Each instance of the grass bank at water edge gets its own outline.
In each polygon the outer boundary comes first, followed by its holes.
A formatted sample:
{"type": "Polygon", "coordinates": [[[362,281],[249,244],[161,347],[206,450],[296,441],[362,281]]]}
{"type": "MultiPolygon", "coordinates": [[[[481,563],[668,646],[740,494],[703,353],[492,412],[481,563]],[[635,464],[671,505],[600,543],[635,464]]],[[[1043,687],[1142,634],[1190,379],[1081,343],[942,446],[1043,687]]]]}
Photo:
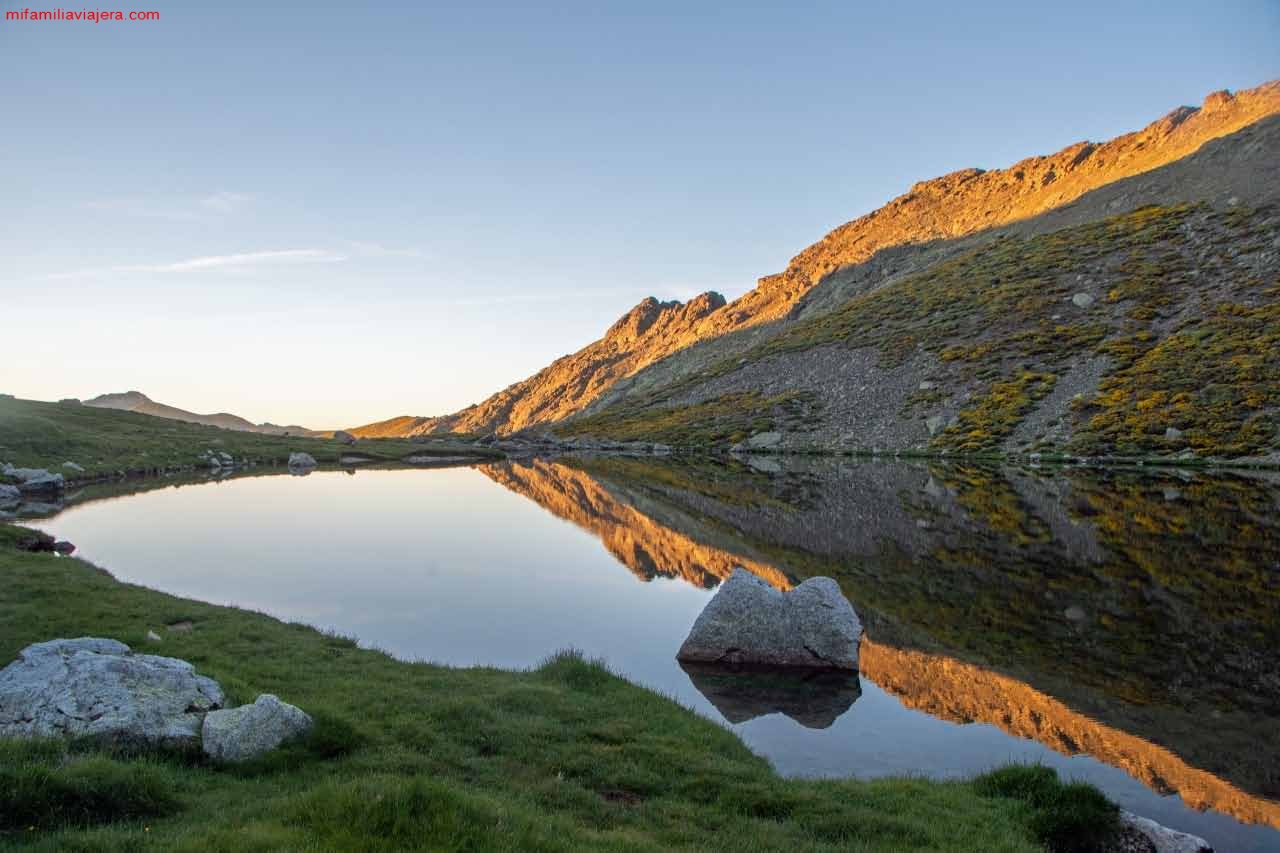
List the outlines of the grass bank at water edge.
{"type": "Polygon", "coordinates": [[[351,446],[335,440],[300,436],[279,436],[231,430],[129,412],[80,405],[22,400],[0,396],[0,462],[9,462],[18,467],[44,468],[63,475],[70,481],[208,467],[204,454],[209,451],[230,455],[236,463],[284,464],[293,452],[307,452],[321,464],[336,464],[345,456],[372,462],[396,462],[411,456],[464,454],[477,457],[501,457],[501,453],[481,447],[438,442],[429,444],[393,439],[362,440],[351,446]],[[80,469],[64,466],[69,461],[80,469]]]}
{"type": "Polygon", "coordinates": [[[138,649],[186,659],[220,682],[236,704],[268,691],[307,710],[318,720],[313,736],[253,764],[231,768],[162,754],[127,755],[78,744],[0,741],[0,846],[40,850],[558,850],[1017,851],[1086,849],[1115,823],[1115,807],[1088,786],[1064,785],[1043,768],[1005,769],[972,782],[803,780],[781,778],[728,730],[575,654],[562,652],[529,672],[405,663],[341,637],[238,609],[201,604],[117,581],[85,561],[16,550],[20,529],[0,524],[0,662],[7,663],[27,644],[57,637],[113,636],[138,649]],[[158,644],[145,638],[153,629],[164,638],[158,644]],[[187,621],[189,632],[165,629],[187,621]]]}

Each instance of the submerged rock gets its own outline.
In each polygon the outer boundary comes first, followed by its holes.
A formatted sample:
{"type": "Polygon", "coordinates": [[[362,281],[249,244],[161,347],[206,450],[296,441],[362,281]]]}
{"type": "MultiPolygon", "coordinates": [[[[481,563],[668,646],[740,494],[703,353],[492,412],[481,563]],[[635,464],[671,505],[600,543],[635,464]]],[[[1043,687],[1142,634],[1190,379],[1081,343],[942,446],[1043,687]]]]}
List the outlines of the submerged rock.
{"type": "Polygon", "coordinates": [[[832,578],[812,577],[785,594],[744,569],[736,568],[698,617],[676,656],[681,662],[758,665],[856,671],[862,627],[857,615],[832,578]]]}
{"type": "Polygon", "coordinates": [[[317,463],[315,459],[310,454],[303,452],[294,452],[290,454],[288,461],[288,467],[301,469],[304,468],[311,468],[316,467],[317,463]]]}
{"type": "Polygon", "coordinates": [[[340,465],[354,465],[365,464],[378,461],[370,457],[354,455],[342,455],[339,460],[340,465]]]}
{"type": "Polygon", "coordinates": [[[222,706],[225,695],[214,680],[196,674],[191,663],[171,658],[133,653],[128,646],[114,639],[87,638],[59,639],[28,646],[19,653],[19,659],[0,671],[0,737],[88,737],[121,744],[195,748],[206,711],[222,706]]]}
{"type": "Polygon", "coordinates": [[[781,713],[807,728],[818,729],[829,728],[860,696],[860,683],[856,674],[838,670],[810,670],[732,667],[714,664],[686,663],[680,664],[694,686],[730,723],[737,724],[765,715],[781,713]]]}
{"type": "Polygon", "coordinates": [[[246,761],[260,756],[274,749],[287,740],[306,734],[313,725],[312,718],[299,708],[283,702],[273,695],[263,693],[254,703],[236,708],[213,711],[205,716],[202,731],[204,753],[216,760],[230,762],[246,761]]]}
{"type": "Polygon", "coordinates": [[[770,431],[756,434],[747,439],[746,446],[756,449],[771,448],[780,444],[783,438],[781,433],[774,431],[770,431]]]}

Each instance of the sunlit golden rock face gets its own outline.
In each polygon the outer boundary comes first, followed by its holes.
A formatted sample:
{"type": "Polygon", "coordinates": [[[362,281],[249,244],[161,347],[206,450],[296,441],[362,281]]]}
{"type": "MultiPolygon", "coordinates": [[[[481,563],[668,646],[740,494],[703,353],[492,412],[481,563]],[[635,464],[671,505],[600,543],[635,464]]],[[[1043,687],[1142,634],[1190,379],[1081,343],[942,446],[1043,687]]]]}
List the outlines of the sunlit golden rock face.
{"type": "Polygon", "coordinates": [[[1164,166],[1190,154],[1212,139],[1230,134],[1280,110],[1280,80],[1234,94],[1212,93],[1200,108],[1181,107],[1143,129],[1103,143],[1079,142],[1049,156],[1029,158],[1002,170],[967,169],[922,182],[879,209],[840,226],[794,257],[784,272],[761,278],[756,288],[729,304],[717,293],[705,293],[685,303],[645,299],[615,323],[599,340],[467,409],[442,417],[401,417],[349,430],[360,437],[410,436],[444,432],[513,432],[530,426],[555,422],[584,409],[622,381],[664,358],[698,343],[784,317],[821,280],[840,268],[862,263],[884,249],[967,235],[1023,220],[1061,207],[1102,186],[1164,166]]]}
{"type": "Polygon", "coordinates": [[[860,668],[865,676],[912,708],[955,723],[988,723],[1016,737],[1032,739],[1064,755],[1085,754],[1120,769],[1162,795],[1176,793],[1193,809],[1214,809],[1244,822],[1280,827],[1280,803],[1253,796],[1210,773],[1190,766],[1168,749],[1093,720],[1020,681],[947,657],[896,648],[867,639],[860,646],[860,668]]]}
{"type": "Polygon", "coordinates": [[[1163,166],[1188,155],[1208,141],[1230,134],[1280,110],[1280,80],[1237,93],[1217,92],[1209,95],[1200,108],[1180,107],[1144,128],[1104,143],[1078,142],[1052,155],[1028,158],[1002,170],[965,169],[923,182],[876,211],[842,225],[796,256],[782,273],[762,279],[757,290],[743,297],[757,318],[779,317],[797,298],[837,268],[866,260],[878,250],[891,246],[957,237],[1027,218],[1064,205],[1101,186],[1163,166]]]}
{"type": "Polygon", "coordinates": [[[678,578],[702,588],[710,588],[729,576],[736,567],[743,567],[780,589],[791,589],[791,584],[786,575],[771,565],[700,542],[656,522],[613,494],[599,482],[580,470],[545,460],[534,460],[527,462],[509,462],[482,466],[479,470],[503,486],[530,499],[557,516],[571,522],[598,537],[607,550],[639,578],[646,581],[659,577],[678,578]]]}

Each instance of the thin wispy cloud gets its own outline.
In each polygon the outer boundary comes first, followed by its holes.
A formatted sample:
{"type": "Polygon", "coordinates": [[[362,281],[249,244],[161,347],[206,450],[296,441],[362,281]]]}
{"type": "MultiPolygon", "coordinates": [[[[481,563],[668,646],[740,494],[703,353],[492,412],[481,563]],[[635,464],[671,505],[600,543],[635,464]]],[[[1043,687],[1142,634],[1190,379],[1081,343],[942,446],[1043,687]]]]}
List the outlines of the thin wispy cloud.
{"type": "Polygon", "coordinates": [[[198,257],[169,263],[117,265],[108,267],[81,270],[72,272],[51,274],[47,278],[54,280],[94,277],[105,275],[127,273],[177,274],[225,269],[245,269],[263,266],[342,262],[349,258],[346,254],[325,249],[293,249],[289,250],[271,250],[198,257]]]}
{"type": "Polygon", "coordinates": [[[105,212],[123,216],[179,222],[192,222],[218,215],[225,215],[238,211],[256,198],[251,194],[227,191],[218,191],[199,199],[171,201],[133,198],[92,200],[79,205],[82,209],[105,212]]]}

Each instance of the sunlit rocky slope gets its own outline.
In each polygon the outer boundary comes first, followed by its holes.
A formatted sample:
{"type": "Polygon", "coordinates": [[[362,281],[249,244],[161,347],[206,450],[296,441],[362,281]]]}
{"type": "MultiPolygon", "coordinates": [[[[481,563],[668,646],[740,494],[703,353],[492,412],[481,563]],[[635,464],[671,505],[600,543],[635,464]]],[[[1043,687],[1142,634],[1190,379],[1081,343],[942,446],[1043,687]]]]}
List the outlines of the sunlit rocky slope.
{"type": "MultiPolygon", "coordinates": [[[[602,339],[469,409],[443,418],[400,418],[355,429],[362,435],[409,435],[447,431],[507,433],[571,419],[561,433],[694,444],[731,443],[759,431],[782,431],[787,445],[839,449],[914,448],[997,450],[1038,445],[1063,449],[1083,431],[1079,451],[1257,452],[1268,443],[1256,423],[1245,430],[1251,437],[1227,447],[1221,437],[1276,401],[1255,399],[1237,376],[1223,378],[1239,401],[1209,432],[1167,416],[1124,427],[1119,396],[1137,404],[1160,384],[1134,387],[1134,374],[1159,372],[1142,361],[1189,318],[1208,324],[1190,331],[1195,341],[1273,325],[1277,218],[1271,208],[1280,184],[1280,123],[1280,81],[1235,94],[1214,93],[1198,108],[1180,108],[1142,130],[1101,144],[1082,143],[996,171],[966,170],[921,183],[880,209],[836,229],[794,258],[789,266],[731,304],[709,292],[686,304],[644,301],[615,324],[602,339]],[[1093,412],[1087,399],[1068,410],[1073,397],[1112,391],[1093,412]],[[1146,440],[1171,428],[1187,438],[1167,444],[1146,440]],[[1091,430],[1077,428],[1100,413],[1103,417],[1091,430]],[[1256,313],[1230,317],[1238,304],[1256,313]]],[[[1222,366],[1233,359],[1232,340],[1218,340],[1208,362],[1222,366]]]]}

